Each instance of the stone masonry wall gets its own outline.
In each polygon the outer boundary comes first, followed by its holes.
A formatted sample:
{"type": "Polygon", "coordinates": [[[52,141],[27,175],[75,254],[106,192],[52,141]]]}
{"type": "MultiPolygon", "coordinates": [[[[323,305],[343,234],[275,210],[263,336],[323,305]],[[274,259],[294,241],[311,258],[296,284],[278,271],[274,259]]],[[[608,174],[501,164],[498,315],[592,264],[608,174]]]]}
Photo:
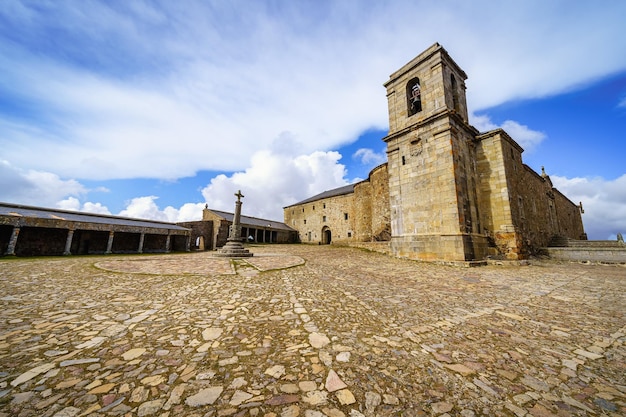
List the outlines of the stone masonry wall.
{"type": "Polygon", "coordinates": [[[555,198],[555,203],[559,227],[559,235],[574,239],[586,240],[587,238],[583,225],[580,207],[570,200],[564,195],[556,189],[553,189],[555,198]]]}
{"type": "Polygon", "coordinates": [[[284,213],[285,223],[298,230],[300,241],[304,243],[324,243],[323,230],[330,230],[332,238],[331,243],[367,242],[372,241],[384,241],[390,238],[388,177],[387,170],[387,164],[382,164],[371,171],[368,179],[355,185],[353,193],[326,198],[303,204],[296,205],[285,208],[284,213]]]}
{"type": "Polygon", "coordinates": [[[369,181],[371,185],[371,236],[373,241],[390,241],[391,235],[389,197],[389,181],[387,164],[384,164],[372,170],[369,176],[369,181]]]}
{"type": "Polygon", "coordinates": [[[331,243],[336,242],[349,241],[355,239],[355,224],[354,193],[341,195],[299,205],[292,206],[285,209],[285,223],[298,230],[300,241],[304,243],[318,243],[323,242],[323,230],[330,230],[331,234],[331,243]]]}
{"type": "Polygon", "coordinates": [[[479,208],[482,214],[481,219],[485,233],[491,237],[497,251],[491,255],[502,255],[511,259],[526,258],[540,248],[546,246],[554,236],[563,236],[578,239],[585,235],[578,207],[554,188],[548,176],[538,174],[522,162],[523,149],[502,130],[496,130],[479,136],[476,155],[478,169],[480,173],[480,183],[479,208]]]}

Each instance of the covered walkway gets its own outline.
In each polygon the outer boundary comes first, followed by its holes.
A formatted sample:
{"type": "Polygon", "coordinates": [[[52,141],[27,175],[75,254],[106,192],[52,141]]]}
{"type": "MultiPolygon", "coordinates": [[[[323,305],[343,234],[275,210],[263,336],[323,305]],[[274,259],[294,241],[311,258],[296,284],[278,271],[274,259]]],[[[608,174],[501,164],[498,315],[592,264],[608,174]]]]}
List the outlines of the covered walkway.
{"type": "Polygon", "coordinates": [[[136,219],[114,216],[75,212],[70,211],[0,203],[0,255],[17,256],[67,255],[76,254],[145,253],[167,253],[173,251],[188,251],[190,244],[190,233],[189,229],[170,223],[136,219]]]}

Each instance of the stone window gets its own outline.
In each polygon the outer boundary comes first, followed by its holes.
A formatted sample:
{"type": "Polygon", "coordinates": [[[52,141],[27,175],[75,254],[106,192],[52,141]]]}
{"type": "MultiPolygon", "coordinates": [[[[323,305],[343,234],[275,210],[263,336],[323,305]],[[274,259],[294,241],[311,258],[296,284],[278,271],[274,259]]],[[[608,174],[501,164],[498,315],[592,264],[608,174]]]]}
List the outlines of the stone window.
{"type": "Polygon", "coordinates": [[[344,213],[344,220],[348,220],[348,213],[344,213]]]}
{"type": "Polygon", "coordinates": [[[408,116],[414,115],[422,111],[421,92],[421,88],[419,78],[415,77],[408,82],[406,91],[407,99],[408,116]]]}
{"type": "Polygon", "coordinates": [[[304,218],[304,224],[308,223],[307,222],[306,218],[305,220],[304,218]]]}
{"type": "Polygon", "coordinates": [[[326,216],[323,216],[323,222],[326,222],[326,216]]]}
{"type": "Polygon", "coordinates": [[[351,238],[352,236],[352,232],[348,232],[347,234],[348,238],[351,238]]]}
{"type": "Polygon", "coordinates": [[[453,108],[455,111],[460,113],[459,97],[457,84],[456,79],[452,73],[451,75],[451,84],[453,103],[453,108]]]}
{"type": "Polygon", "coordinates": [[[324,210],[326,208],[326,204],[324,202],[323,206],[324,210]]]}

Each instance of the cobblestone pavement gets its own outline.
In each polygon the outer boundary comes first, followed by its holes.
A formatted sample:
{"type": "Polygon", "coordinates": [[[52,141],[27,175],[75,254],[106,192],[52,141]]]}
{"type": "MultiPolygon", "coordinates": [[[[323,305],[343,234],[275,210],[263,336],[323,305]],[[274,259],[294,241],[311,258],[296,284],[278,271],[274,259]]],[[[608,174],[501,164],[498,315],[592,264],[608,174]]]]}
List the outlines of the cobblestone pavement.
{"type": "Polygon", "coordinates": [[[253,246],[254,257],[233,262],[207,253],[131,256],[0,259],[0,416],[263,416],[267,417],[414,416],[626,416],[626,295],[626,267],[532,262],[529,266],[495,266],[467,269],[412,262],[356,249],[297,245],[253,246]]]}

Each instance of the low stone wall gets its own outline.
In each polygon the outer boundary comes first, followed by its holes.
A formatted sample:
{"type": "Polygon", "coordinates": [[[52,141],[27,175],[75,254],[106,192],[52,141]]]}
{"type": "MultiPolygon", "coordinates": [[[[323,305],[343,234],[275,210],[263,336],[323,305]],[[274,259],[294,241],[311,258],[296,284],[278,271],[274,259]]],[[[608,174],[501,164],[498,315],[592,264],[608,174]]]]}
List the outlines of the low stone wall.
{"type": "Polygon", "coordinates": [[[545,249],[551,259],[570,261],[612,263],[626,263],[626,247],[603,247],[600,246],[596,247],[550,247],[545,249]]]}

